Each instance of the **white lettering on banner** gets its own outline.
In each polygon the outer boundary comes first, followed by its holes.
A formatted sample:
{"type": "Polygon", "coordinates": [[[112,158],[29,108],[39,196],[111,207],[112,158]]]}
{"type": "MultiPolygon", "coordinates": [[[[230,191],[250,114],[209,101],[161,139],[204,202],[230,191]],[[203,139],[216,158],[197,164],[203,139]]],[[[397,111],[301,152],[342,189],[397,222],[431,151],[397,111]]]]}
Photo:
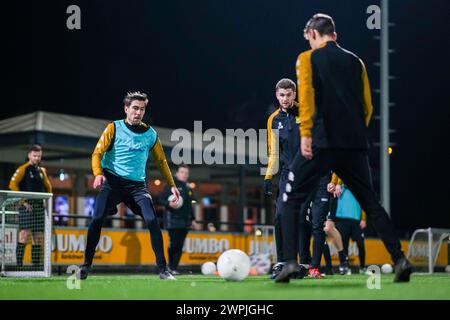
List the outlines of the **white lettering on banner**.
{"type": "Polygon", "coordinates": [[[214,254],[226,251],[230,248],[229,240],[225,239],[205,238],[206,239],[196,238],[186,238],[183,249],[184,252],[191,254],[193,253],[214,254]]]}
{"type": "Polygon", "coordinates": [[[79,237],[73,234],[70,234],[69,237],[69,246],[68,251],[71,252],[75,252],[79,251],[84,252],[85,250],[85,236],[83,235],[79,237]]]}
{"type": "Polygon", "coordinates": [[[57,234],[59,235],[56,235],[56,251],[62,252],[66,252],[68,249],[68,243],[67,239],[68,235],[61,234],[57,234]]]}
{"type": "MultiPolygon", "coordinates": [[[[52,235],[52,251],[65,252],[84,252],[86,247],[86,235],[82,234],[81,235],[71,234],[59,234],[55,235],[52,235]]],[[[96,251],[100,250],[101,252],[106,253],[110,252],[113,246],[113,242],[110,236],[106,235],[101,235],[96,251]]]]}
{"type": "Polygon", "coordinates": [[[250,243],[250,250],[249,255],[259,254],[264,253],[268,253],[272,255],[276,254],[275,253],[275,246],[273,241],[259,241],[251,240],[250,243]]]}
{"type": "Polygon", "coordinates": [[[111,251],[112,247],[112,241],[111,237],[104,235],[105,236],[101,236],[100,239],[99,243],[96,249],[96,250],[100,249],[101,252],[107,253],[111,251]]]}

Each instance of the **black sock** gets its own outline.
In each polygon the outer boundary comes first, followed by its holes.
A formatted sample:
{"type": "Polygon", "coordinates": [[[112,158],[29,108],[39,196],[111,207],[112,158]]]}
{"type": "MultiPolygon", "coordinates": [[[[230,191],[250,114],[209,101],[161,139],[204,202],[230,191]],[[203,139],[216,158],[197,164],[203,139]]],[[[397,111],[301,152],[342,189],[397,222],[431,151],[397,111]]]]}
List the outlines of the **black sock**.
{"type": "Polygon", "coordinates": [[[17,244],[16,251],[16,262],[17,266],[22,267],[23,265],[23,260],[25,248],[26,244],[18,242],[17,244]]]}
{"type": "Polygon", "coordinates": [[[32,262],[35,267],[39,267],[41,264],[41,246],[39,245],[32,245],[32,262]]]}
{"type": "Polygon", "coordinates": [[[342,250],[338,252],[340,263],[342,264],[346,262],[347,262],[348,259],[346,254],[344,250],[342,250]]]}

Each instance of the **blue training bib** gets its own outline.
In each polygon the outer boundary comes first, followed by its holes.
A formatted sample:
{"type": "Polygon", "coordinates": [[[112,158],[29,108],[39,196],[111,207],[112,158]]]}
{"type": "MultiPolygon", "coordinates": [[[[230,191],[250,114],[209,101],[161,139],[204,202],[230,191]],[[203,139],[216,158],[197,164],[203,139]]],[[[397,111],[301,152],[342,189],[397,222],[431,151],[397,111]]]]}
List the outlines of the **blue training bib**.
{"type": "Polygon", "coordinates": [[[111,171],[121,177],[129,180],[142,182],[145,181],[146,173],[146,163],[148,159],[150,151],[156,143],[157,137],[156,131],[150,127],[145,133],[135,133],[129,129],[128,129],[123,120],[114,121],[115,127],[115,135],[113,147],[105,153],[101,163],[102,167],[111,171]]]}

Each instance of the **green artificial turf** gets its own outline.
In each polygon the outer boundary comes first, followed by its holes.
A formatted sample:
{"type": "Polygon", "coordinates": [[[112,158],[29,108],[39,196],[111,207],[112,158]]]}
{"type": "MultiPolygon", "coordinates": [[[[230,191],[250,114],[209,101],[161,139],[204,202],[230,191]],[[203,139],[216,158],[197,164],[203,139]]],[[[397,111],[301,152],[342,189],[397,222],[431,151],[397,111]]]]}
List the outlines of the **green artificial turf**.
{"type": "Polygon", "coordinates": [[[288,284],[278,284],[268,279],[268,276],[252,276],[241,282],[228,282],[217,276],[189,275],[178,276],[178,281],[163,281],[153,275],[94,275],[81,282],[81,289],[68,290],[66,283],[68,276],[56,276],[45,279],[34,279],[0,278],[0,299],[151,299],[180,299],[184,300],[219,299],[261,299],[266,300],[289,299],[427,299],[450,299],[450,274],[420,275],[413,274],[409,283],[393,283],[393,275],[381,275],[381,289],[367,289],[367,276],[361,275],[342,276],[336,275],[321,279],[313,279],[293,280],[288,284]]]}

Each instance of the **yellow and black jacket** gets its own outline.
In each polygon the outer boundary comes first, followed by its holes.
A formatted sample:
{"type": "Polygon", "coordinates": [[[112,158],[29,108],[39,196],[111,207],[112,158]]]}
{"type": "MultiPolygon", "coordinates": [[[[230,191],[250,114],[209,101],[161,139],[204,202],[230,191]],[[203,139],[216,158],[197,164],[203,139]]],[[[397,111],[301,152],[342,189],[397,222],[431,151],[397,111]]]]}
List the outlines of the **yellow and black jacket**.
{"type": "Polygon", "coordinates": [[[342,48],[335,41],[328,41],[318,49],[305,51],[299,55],[296,68],[297,72],[300,122],[302,123],[301,136],[312,137],[313,146],[320,148],[340,148],[362,150],[368,149],[367,134],[367,127],[370,121],[373,109],[369,82],[364,64],[356,55],[342,48]]]}
{"type": "Polygon", "coordinates": [[[267,122],[268,148],[268,167],[265,179],[271,179],[273,175],[275,175],[277,170],[276,163],[279,159],[279,167],[280,171],[288,170],[289,166],[292,162],[296,153],[300,150],[300,139],[299,132],[300,120],[298,114],[298,104],[294,102],[294,106],[285,112],[280,108],[278,109],[270,115],[267,122]],[[274,130],[278,130],[278,133],[274,130]]]}
{"type": "Polygon", "coordinates": [[[9,184],[9,188],[14,191],[41,192],[45,192],[52,193],[52,187],[48,178],[45,168],[38,166],[32,165],[28,162],[18,168],[12,177],[9,184]]]}

